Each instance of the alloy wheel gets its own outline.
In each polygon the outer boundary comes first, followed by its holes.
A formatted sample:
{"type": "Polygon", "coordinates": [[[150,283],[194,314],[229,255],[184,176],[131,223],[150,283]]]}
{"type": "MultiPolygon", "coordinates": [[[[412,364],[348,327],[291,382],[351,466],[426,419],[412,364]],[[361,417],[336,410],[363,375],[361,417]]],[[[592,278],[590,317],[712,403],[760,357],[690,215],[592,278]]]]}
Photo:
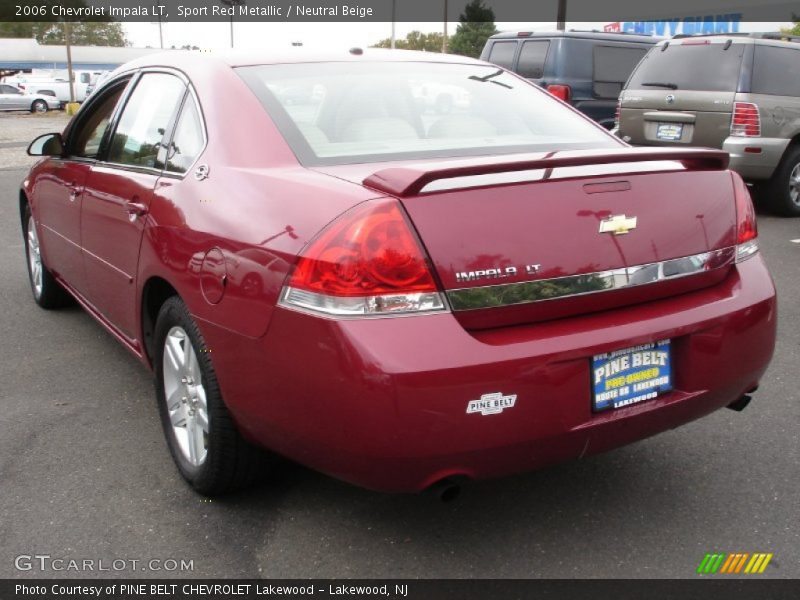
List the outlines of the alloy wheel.
{"type": "Polygon", "coordinates": [[[800,163],[797,163],[791,172],[789,178],[789,194],[792,201],[795,205],[800,206],[800,163]]]}
{"type": "Polygon", "coordinates": [[[177,445],[186,460],[194,467],[202,465],[206,459],[208,452],[209,415],[205,389],[203,384],[199,361],[187,332],[181,326],[174,326],[169,331],[165,339],[163,353],[163,383],[168,413],[177,445]]]}
{"type": "Polygon", "coordinates": [[[34,293],[37,299],[41,296],[43,287],[42,270],[42,264],[38,236],[35,222],[32,216],[28,219],[27,244],[27,251],[31,280],[33,287],[34,293]]]}

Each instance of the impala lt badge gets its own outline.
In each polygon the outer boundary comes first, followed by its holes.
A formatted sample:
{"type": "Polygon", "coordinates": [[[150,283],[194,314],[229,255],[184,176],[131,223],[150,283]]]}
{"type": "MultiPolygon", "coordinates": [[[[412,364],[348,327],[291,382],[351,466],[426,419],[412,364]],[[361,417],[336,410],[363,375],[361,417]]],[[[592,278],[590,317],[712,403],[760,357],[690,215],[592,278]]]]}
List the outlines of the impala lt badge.
{"type": "Polygon", "coordinates": [[[514,394],[505,396],[500,392],[495,392],[482,395],[479,400],[473,400],[468,403],[466,412],[469,414],[480,412],[483,416],[500,413],[507,408],[512,408],[515,404],[517,396],[514,394]]]}
{"type": "MultiPolygon", "coordinates": [[[[523,271],[522,267],[512,266],[506,267],[498,267],[469,271],[456,272],[456,281],[460,283],[485,279],[500,279],[504,278],[515,277],[523,271]]],[[[524,273],[530,276],[538,274],[542,264],[528,264],[524,266],[524,273]]]]}
{"type": "Polygon", "coordinates": [[[615,235],[619,235],[626,234],[637,227],[637,217],[628,217],[624,214],[620,215],[616,215],[605,218],[600,222],[599,233],[611,233],[615,235]]]}

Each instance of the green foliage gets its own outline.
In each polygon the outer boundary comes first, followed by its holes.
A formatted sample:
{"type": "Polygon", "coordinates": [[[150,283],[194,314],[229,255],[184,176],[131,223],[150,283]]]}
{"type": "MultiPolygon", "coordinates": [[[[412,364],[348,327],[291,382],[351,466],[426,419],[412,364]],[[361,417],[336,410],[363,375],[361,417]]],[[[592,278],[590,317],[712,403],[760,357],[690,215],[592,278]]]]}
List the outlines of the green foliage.
{"type": "MultiPolygon", "coordinates": [[[[72,22],[71,27],[71,44],[76,45],[103,46],[126,46],[130,45],[125,36],[121,23],[115,22],[72,22]]],[[[65,45],[65,23],[51,22],[0,22],[0,37],[13,38],[35,38],[40,44],[57,45],[65,45]]]]}
{"type": "MultiPolygon", "coordinates": [[[[439,32],[425,33],[416,30],[409,33],[405,39],[396,39],[395,48],[402,49],[433,52],[441,52],[443,39],[443,34],[439,32]]],[[[380,48],[391,48],[391,38],[386,38],[373,45],[373,47],[380,48]]]]}
{"type": "Polygon", "coordinates": [[[448,49],[451,53],[478,58],[488,38],[498,32],[494,22],[495,15],[492,9],[484,5],[483,0],[472,0],[465,8],[459,18],[460,22],[455,33],[450,39],[448,49]]]}
{"type": "Polygon", "coordinates": [[[781,28],[782,33],[785,33],[791,35],[796,35],[800,36],[800,20],[795,20],[793,27],[789,28],[781,28]]]}

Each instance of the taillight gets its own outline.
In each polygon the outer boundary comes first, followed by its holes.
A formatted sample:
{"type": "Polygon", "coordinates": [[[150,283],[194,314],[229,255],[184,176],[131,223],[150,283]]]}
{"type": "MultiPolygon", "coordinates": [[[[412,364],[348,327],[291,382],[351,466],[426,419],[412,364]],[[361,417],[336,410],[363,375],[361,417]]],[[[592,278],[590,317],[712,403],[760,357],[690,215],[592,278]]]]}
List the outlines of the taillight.
{"type": "Polygon", "coordinates": [[[385,315],[445,310],[445,304],[434,280],[423,250],[396,200],[366,202],[353,209],[329,225],[303,252],[291,276],[282,291],[280,303],[285,306],[331,315],[385,315]]]}
{"type": "Polygon", "coordinates": [[[614,119],[614,128],[618,130],[619,130],[620,125],[621,109],[621,102],[619,99],[616,105],[614,119]]]}
{"type": "Polygon", "coordinates": [[[760,116],[758,107],[756,104],[745,102],[735,102],[731,123],[730,133],[732,136],[747,137],[757,137],[761,135],[760,116]]]}
{"type": "Polygon", "coordinates": [[[736,212],[736,262],[741,262],[757,253],[759,249],[757,235],[757,221],[755,211],[748,188],[739,174],[732,171],[736,212]]]}
{"type": "Polygon", "coordinates": [[[571,88],[567,85],[554,84],[546,86],[546,88],[549,93],[563,101],[568,102],[571,97],[571,88]]]}

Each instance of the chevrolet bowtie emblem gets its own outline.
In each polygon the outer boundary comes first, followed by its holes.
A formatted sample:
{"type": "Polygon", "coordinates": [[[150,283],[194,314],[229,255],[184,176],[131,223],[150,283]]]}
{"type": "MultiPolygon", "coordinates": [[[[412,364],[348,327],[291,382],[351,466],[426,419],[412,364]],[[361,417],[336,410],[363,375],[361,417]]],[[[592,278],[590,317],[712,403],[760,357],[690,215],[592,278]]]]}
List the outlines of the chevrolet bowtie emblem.
{"type": "Polygon", "coordinates": [[[628,233],[631,230],[636,228],[637,224],[637,217],[627,217],[623,214],[621,215],[615,215],[604,219],[600,222],[599,233],[611,233],[615,235],[620,235],[628,233]]]}

